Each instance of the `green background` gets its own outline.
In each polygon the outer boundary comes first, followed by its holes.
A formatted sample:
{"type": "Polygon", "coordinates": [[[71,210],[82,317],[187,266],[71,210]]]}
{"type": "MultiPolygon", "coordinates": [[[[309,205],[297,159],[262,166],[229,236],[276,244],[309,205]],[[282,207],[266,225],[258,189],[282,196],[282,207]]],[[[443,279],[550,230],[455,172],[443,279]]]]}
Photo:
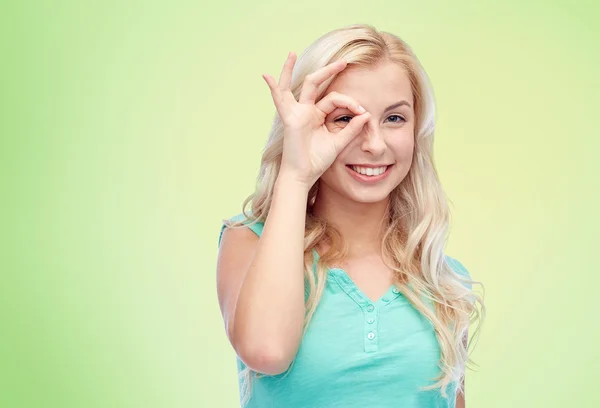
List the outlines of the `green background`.
{"type": "Polygon", "coordinates": [[[467,373],[467,407],[598,407],[599,342],[598,308],[599,154],[599,6],[593,2],[498,2],[392,1],[212,2],[174,0],[113,2],[19,2],[3,7],[1,31],[0,181],[2,187],[0,313],[0,407],[237,407],[238,396],[235,356],[225,336],[217,301],[215,269],[220,220],[239,212],[242,201],[252,190],[274,109],[262,72],[277,76],[289,50],[299,53],[324,32],[353,23],[368,23],[404,38],[414,49],[432,79],[439,109],[435,153],[441,179],[452,202],[453,219],[447,253],[461,261],[476,280],[484,282],[488,315],[472,357],[480,367],[467,373]]]}

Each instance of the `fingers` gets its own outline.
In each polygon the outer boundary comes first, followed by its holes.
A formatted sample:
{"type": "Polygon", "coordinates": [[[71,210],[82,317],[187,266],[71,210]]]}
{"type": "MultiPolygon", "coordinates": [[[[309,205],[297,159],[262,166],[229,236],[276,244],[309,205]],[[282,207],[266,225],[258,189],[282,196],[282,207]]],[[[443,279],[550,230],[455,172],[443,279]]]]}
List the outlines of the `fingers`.
{"type": "Polygon", "coordinates": [[[263,74],[262,77],[266,82],[270,89],[273,100],[280,117],[284,117],[285,113],[284,112],[286,108],[285,103],[286,92],[292,96],[290,90],[293,69],[296,59],[296,55],[294,52],[290,52],[285,62],[280,76],[279,83],[276,82],[273,77],[268,74],[263,74]]]}
{"type": "Polygon", "coordinates": [[[263,74],[262,76],[265,81],[269,87],[273,101],[278,112],[282,117],[284,108],[283,106],[281,91],[278,86],[273,77],[268,74],[263,74]]]}
{"type": "Polygon", "coordinates": [[[338,154],[358,135],[371,116],[369,112],[362,113],[364,114],[353,117],[348,124],[343,129],[332,136],[338,154]]]}
{"type": "Polygon", "coordinates": [[[344,60],[338,60],[306,76],[304,80],[303,86],[299,100],[300,103],[314,103],[317,96],[319,86],[332,76],[342,71],[347,66],[347,62],[344,60]]]}
{"type": "Polygon", "coordinates": [[[316,107],[322,111],[325,116],[328,115],[338,108],[346,108],[350,110],[356,114],[361,114],[365,112],[364,108],[354,99],[348,96],[334,91],[329,93],[316,104],[316,107]]]}
{"type": "Polygon", "coordinates": [[[262,76],[265,81],[269,87],[271,91],[272,94],[276,91],[278,90],[278,86],[273,77],[268,74],[262,74],[262,76]]]}
{"type": "Polygon", "coordinates": [[[279,83],[279,87],[282,91],[286,91],[290,90],[292,74],[294,65],[296,60],[296,56],[294,52],[290,52],[286,61],[284,64],[280,77],[279,83]]]}

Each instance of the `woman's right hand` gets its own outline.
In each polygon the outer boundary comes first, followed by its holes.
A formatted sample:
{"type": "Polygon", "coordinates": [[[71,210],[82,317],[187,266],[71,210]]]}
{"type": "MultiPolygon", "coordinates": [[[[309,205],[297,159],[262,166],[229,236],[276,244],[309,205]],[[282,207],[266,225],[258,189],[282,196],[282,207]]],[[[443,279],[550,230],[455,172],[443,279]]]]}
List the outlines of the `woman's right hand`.
{"type": "Polygon", "coordinates": [[[346,61],[340,60],[330,64],[306,76],[298,102],[290,90],[292,73],[296,58],[295,53],[290,53],[285,63],[278,83],[268,74],[262,74],[270,89],[275,106],[284,126],[283,154],[280,172],[290,176],[310,188],[333,162],[337,156],[359,133],[370,116],[353,98],[336,92],[331,92],[315,104],[319,86],[330,77],[342,71],[347,65],[346,61]],[[338,107],[349,109],[357,115],[340,132],[330,133],[324,123],[326,117],[338,107]]]}

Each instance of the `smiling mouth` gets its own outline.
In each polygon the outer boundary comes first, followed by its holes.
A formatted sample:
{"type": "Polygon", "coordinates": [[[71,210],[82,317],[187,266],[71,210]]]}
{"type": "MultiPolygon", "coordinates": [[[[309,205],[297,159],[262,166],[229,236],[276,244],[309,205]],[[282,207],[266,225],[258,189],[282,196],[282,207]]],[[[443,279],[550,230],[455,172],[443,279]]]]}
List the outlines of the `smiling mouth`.
{"type": "Polygon", "coordinates": [[[364,176],[377,176],[382,174],[386,172],[386,170],[392,165],[385,165],[377,167],[366,167],[355,165],[348,165],[345,167],[347,167],[355,172],[364,176]]]}

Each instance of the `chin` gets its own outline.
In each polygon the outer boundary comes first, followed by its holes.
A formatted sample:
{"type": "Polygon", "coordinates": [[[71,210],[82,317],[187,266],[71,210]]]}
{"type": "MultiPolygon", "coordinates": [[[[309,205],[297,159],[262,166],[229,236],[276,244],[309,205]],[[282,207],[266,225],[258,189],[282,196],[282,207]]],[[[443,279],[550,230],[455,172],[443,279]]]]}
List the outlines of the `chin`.
{"type": "Polygon", "coordinates": [[[389,197],[390,191],[386,190],[379,191],[355,191],[357,190],[349,191],[345,191],[343,194],[350,200],[360,203],[366,203],[364,204],[373,203],[378,203],[385,200],[389,197]]]}

